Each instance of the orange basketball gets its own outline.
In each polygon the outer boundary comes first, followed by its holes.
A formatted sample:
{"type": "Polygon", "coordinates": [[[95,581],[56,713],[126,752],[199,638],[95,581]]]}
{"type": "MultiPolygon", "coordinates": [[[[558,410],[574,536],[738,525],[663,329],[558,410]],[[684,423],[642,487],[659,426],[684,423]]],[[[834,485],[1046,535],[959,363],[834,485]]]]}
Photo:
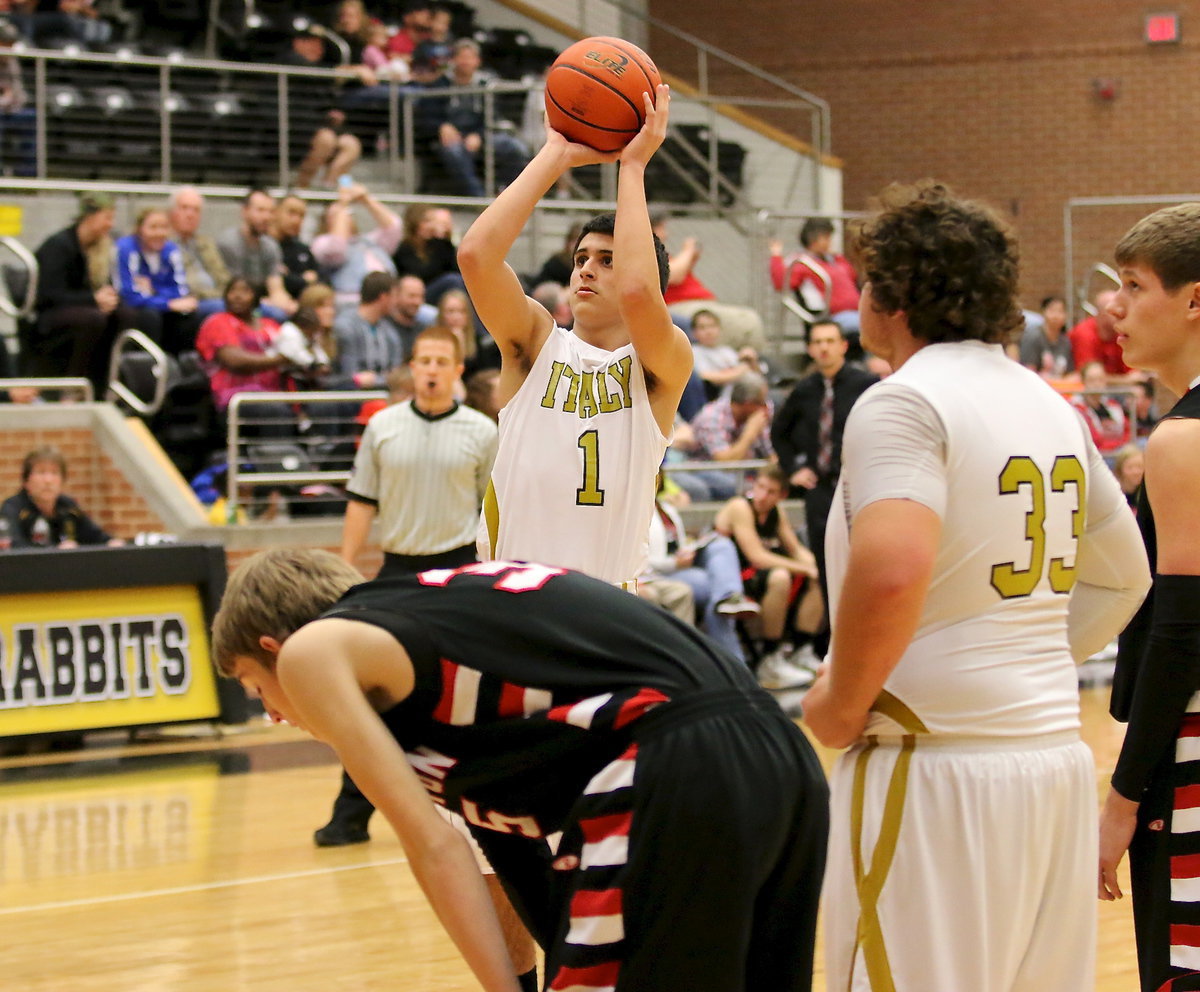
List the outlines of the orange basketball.
{"type": "Polygon", "coordinates": [[[571,140],[605,152],[621,150],[643,126],[645,116],[642,93],[650,92],[652,100],[661,77],[653,61],[638,47],[621,39],[609,37],[591,37],[571,45],[560,54],[549,70],[545,85],[545,103],[549,125],[571,140]]]}

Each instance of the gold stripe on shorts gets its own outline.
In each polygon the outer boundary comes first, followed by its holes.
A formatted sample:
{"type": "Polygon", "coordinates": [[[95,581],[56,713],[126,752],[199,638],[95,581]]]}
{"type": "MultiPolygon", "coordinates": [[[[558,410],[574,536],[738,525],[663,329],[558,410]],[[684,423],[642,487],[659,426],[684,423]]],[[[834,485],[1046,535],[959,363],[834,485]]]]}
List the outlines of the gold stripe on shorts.
{"type": "Polygon", "coordinates": [[[862,843],[867,768],[871,757],[878,749],[878,741],[870,736],[855,760],[850,815],[852,863],[860,910],[855,947],[851,957],[850,980],[853,975],[853,961],[861,947],[871,992],[896,992],[878,912],[878,903],[895,855],[907,790],[908,773],[917,735],[928,732],[922,721],[902,702],[884,690],[871,709],[891,719],[908,732],[903,736],[887,788],[878,836],[873,850],[869,869],[864,870],[862,843]]]}

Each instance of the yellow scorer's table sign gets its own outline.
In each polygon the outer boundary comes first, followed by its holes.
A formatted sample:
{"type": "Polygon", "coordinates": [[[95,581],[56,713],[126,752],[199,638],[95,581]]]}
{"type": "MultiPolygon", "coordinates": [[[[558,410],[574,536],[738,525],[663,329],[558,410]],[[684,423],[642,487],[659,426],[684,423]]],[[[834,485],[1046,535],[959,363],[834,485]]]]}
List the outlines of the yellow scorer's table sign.
{"type": "Polygon", "coordinates": [[[223,584],[223,556],[214,556],[206,546],[118,549],[81,549],[77,552],[47,551],[0,554],[0,737],[217,719],[222,709],[208,645],[209,623],[223,584]],[[20,563],[24,570],[9,570],[20,563]]]}

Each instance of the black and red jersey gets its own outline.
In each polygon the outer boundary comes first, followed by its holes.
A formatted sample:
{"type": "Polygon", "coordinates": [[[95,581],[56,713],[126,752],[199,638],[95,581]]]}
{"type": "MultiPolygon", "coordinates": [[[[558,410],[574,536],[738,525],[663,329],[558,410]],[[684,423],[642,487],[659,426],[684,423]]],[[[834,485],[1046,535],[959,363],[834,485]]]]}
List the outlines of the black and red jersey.
{"type": "Polygon", "coordinates": [[[415,689],[407,699],[381,715],[435,801],[459,813],[478,828],[538,838],[558,830],[593,776],[628,748],[640,723],[653,712],[667,713],[669,704],[729,694],[756,696],[762,693],[745,667],[696,630],[663,611],[612,585],[560,568],[490,561],[455,569],[440,569],[362,584],[350,590],[324,615],[374,624],[390,632],[410,655],[415,671],[415,689]]]}

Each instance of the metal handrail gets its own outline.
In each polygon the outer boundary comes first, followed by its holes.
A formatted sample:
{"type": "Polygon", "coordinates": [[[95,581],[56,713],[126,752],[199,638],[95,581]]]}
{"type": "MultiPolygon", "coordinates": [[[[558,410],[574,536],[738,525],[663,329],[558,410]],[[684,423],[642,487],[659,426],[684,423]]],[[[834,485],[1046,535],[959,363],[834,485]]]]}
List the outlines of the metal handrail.
{"type": "MultiPolygon", "coordinates": [[[[172,186],[173,152],[178,130],[173,120],[173,79],[181,72],[209,71],[227,76],[272,76],[277,79],[279,131],[278,167],[280,187],[289,186],[290,170],[288,140],[291,135],[290,81],[299,78],[324,78],[332,82],[353,77],[351,68],[311,68],[278,64],[251,64],[207,58],[129,54],[118,56],[77,50],[67,51],[26,47],[13,49],[13,57],[34,62],[33,104],[36,110],[35,140],[37,180],[3,180],[4,188],[47,188],[49,129],[54,118],[48,112],[48,62],[118,66],[126,74],[131,68],[158,69],[159,183],[172,186]]],[[[417,100],[444,98],[466,93],[483,93],[489,133],[496,119],[494,98],[503,93],[529,93],[538,89],[541,83],[494,80],[480,86],[444,88],[429,92],[414,91],[392,79],[379,84],[381,114],[385,108],[390,174],[398,180],[403,176],[406,190],[416,189],[416,167],[413,154],[401,155],[401,149],[413,149],[413,106],[417,100]]],[[[706,108],[711,121],[720,105],[793,106],[801,110],[808,105],[802,90],[795,93],[793,101],[716,96],[705,89],[699,96],[688,98],[706,108]]],[[[714,200],[720,192],[739,192],[715,171],[706,189],[699,185],[696,191],[714,200]]],[[[488,140],[484,163],[486,189],[494,190],[494,157],[488,140]]],[[[716,145],[715,132],[710,139],[708,165],[715,170],[716,145]]],[[[474,198],[445,197],[447,203],[475,204],[474,198]]],[[[148,184],[139,184],[133,190],[144,190],[148,184]]]]}
{"type": "Polygon", "coordinates": [[[15,319],[23,319],[32,316],[36,304],[39,266],[36,256],[17,239],[9,236],[2,236],[0,240],[0,247],[8,249],[22,264],[28,272],[28,279],[23,301],[18,302],[11,299],[6,283],[0,293],[0,312],[15,319]]]}
{"type": "Polygon", "coordinates": [[[93,386],[90,380],[80,377],[15,377],[13,378],[0,378],[0,390],[7,391],[14,388],[32,388],[40,390],[57,391],[79,391],[82,395],[82,402],[89,403],[94,402],[94,395],[93,386]]]}
{"type": "Polygon", "coordinates": [[[1112,282],[1114,286],[1119,287],[1121,283],[1120,278],[1115,269],[1106,263],[1098,262],[1091,267],[1080,286],[1078,291],[1081,299],[1081,309],[1090,316],[1096,316],[1098,311],[1091,299],[1090,287],[1093,279],[1097,274],[1112,282]]]}
{"type": "Polygon", "coordinates": [[[131,328],[121,332],[114,343],[110,359],[106,399],[110,401],[120,400],[141,416],[152,416],[160,410],[165,399],[169,383],[170,365],[166,353],[150,338],[141,331],[131,328]],[[152,399],[147,403],[120,380],[120,365],[127,346],[131,343],[151,355],[154,360],[152,372],[155,380],[155,390],[152,399]]]}
{"type": "MultiPolygon", "coordinates": [[[[305,392],[243,392],[232,395],[227,408],[227,463],[226,496],[231,513],[237,507],[239,486],[244,483],[304,485],[315,483],[329,483],[344,484],[350,477],[350,470],[278,473],[262,472],[242,469],[241,447],[248,439],[243,436],[242,430],[246,425],[243,414],[244,407],[266,404],[301,404],[307,406],[352,402],[360,403],[374,399],[387,399],[387,391],[373,390],[333,390],[305,392]]],[[[263,443],[301,443],[302,439],[298,436],[292,439],[275,437],[259,439],[263,443]]]]}

